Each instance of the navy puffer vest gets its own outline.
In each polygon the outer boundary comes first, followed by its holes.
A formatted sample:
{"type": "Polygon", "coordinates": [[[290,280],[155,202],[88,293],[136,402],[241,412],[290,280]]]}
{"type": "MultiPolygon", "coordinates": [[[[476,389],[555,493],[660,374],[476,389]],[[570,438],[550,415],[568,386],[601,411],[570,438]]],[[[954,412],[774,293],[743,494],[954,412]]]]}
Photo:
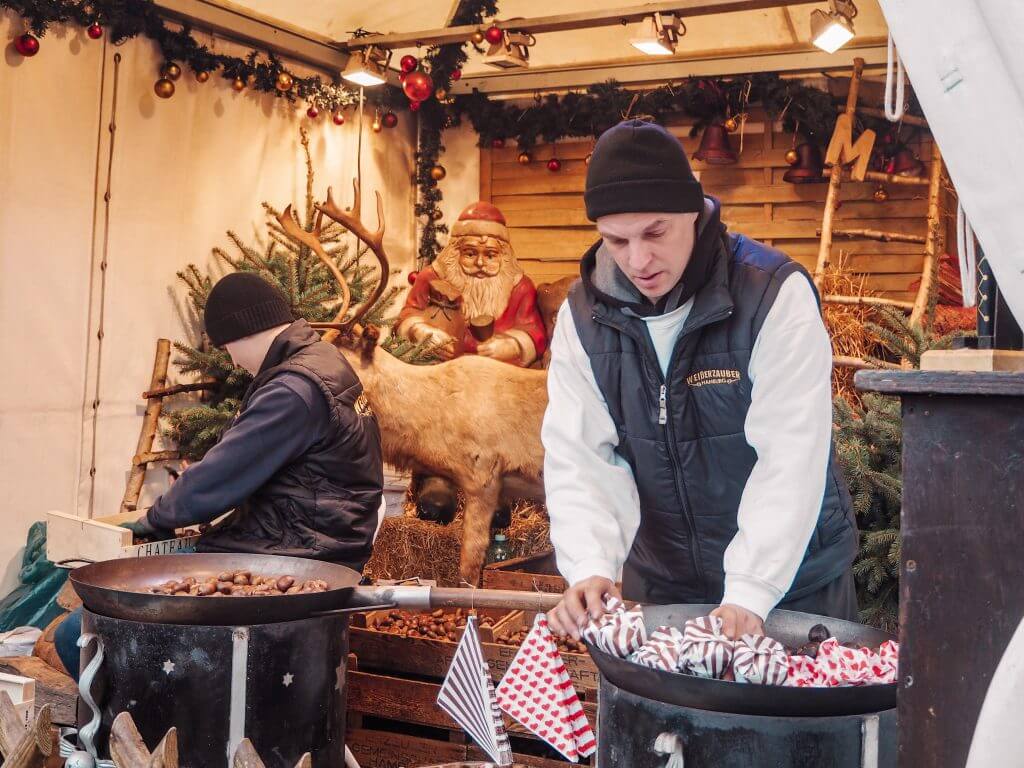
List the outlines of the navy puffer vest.
{"type": "MultiPolygon", "coordinates": [[[[718,603],[724,590],[723,555],[737,531],[737,513],[741,496],[757,457],[743,434],[752,388],[748,368],[755,340],[785,278],[804,269],[779,251],[742,236],[722,232],[713,246],[716,250],[707,282],[694,296],[694,303],[671,356],[667,376],[663,376],[644,320],[606,301],[591,283],[599,242],[583,257],[583,279],[572,287],[568,298],[576,328],[618,432],[618,452],[630,464],[639,490],[641,522],[624,569],[624,593],[631,599],[660,603],[718,603]]],[[[851,501],[832,452],[819,519],[803,561],[784,601],[813,593],[848,570],[856,552],[858,539],[851,501]]]]}

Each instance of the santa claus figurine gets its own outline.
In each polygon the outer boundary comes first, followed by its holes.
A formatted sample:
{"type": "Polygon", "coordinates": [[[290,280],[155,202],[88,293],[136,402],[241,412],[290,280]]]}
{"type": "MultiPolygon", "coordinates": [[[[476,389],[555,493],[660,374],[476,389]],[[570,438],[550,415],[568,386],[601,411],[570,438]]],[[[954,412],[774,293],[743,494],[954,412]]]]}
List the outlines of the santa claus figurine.
{"type": "Polygon", "coordinates": [[[506,221],[499,209],[487,202],[479,201],[465,208],[454,225],[448,243],[430,266],[419,272],[399,317],[397,333],[415,342],[426,340],[442,345],[437,353],[444,359],[451,359],[459,346],[463,353],[481,355],[523,366],[529,366],[543,355],[547,346],[545,327],[537,305],[537,288],[519,265],[510,244],[506,221]],[[461,311],[465,318],[464,338],[460,344],[445,330],[430,321],[430,285],[437,281],[443,281],[456,289],[461,296],[461,311]]]}

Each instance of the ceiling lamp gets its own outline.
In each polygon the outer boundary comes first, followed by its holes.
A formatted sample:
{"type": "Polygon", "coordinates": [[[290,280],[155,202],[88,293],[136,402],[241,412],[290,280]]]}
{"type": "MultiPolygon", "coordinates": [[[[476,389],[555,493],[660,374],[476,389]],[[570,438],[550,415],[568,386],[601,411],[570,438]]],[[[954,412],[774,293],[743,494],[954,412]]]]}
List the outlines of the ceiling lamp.
{"type": "Polygon", "coordinates": [[[384,84],[386,80],[386,74],[392,54],[390,50],[372,46],[362,49],[354,50],[350,55],[347,65],[341,74],[342,78],[359,86],[370,87],[384,84]]]}
{"type": "Polygon", "coordinates": [[[529,64],[529,48],[536,44],[536,39],[533,35],[519,31],[503,30],[503,35],[501,40],[492,44],[483,59],[484,63],[500,69],[527,68],[529,64]]]}
{"type": "Polygon", "coordinates": [[[630,40],[631,45],[645,54],[652,56],[666,56],[674,54],[679,37],[686,34],[686,27],[674,13],[655,13],[640,22],[640,35],[630,40]]]}
{"type": "Polygon", "coordinates": [[[854,37],[853,19],[857,14],[857,9],[852,0],[829,0],[830,10],[826,11],[819,9],[814,10],[811,15],[811,30],[812,40],[814,45],[829,53],[833,53],[854,37]]]}

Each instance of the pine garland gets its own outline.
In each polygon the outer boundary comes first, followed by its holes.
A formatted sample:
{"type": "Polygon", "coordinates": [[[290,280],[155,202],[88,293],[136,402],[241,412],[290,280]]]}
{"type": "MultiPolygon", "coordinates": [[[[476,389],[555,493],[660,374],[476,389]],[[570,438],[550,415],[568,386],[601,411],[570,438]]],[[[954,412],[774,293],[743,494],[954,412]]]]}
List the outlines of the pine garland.
{"type": "MultiPolygon", "coordinates": [[[[293,101],[300,98],[325,111],[333,111],[358,103],[359,92],[346,87],[336,80],[327,82],[317,75],[302,77],[290,72],[276,56],[252,50],[244,57],[217,54],[196,40],[187,25],[179,29],[168,27],[152,0],[0,0],[0,9],[9,9],[23,17],[30,32],[38,37],[44,36],[52,25],[76,25],[83,28],[98,22],[115,45],[141,35],[153,40],[159,48],[165,61],[186,64],[195,74],[220,72],[221,77],[230,82],[240,77],[252,89],[293,101]],[[277,78],[283,72],[291,76],[293,84],[289,90],[281,91],[276,88],[277,78]]],[[[366,100],[377,106],[394,110],[406,107],[407,102],[399,90],[388,86],[367,91],[366,100]]]]}

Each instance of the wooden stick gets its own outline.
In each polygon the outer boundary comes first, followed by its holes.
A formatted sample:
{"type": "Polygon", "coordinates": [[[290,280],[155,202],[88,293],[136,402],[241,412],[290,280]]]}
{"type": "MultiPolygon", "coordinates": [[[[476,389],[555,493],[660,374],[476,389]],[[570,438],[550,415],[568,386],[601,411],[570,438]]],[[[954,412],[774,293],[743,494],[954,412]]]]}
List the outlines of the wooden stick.
{"type": "MultiPolygon", "coordinates": [[[[829,184],[824,207],[824,214],[821,229],[822,233],[817,260],[814,273],[814,285],[820,291],[824,278],[825,272],[829,265],[832,239],[832,230],[843,170],[841,164],[837,162],[828,170],[829,178],[829,184]]],[[[845,112],[851,115],[855,113],[865,61],[858,56],[854,61],[854,66],[847,97],[845,112]]]]}
{"type": "Polygon", "coordinates": [[[154,462],[176,460],[181,458],[179,451],[173,450],[154,452],[138,455],[133,458],[133,466],[147,465],[154,462]]]}
{"type": "Polygon", "coordinates": [[[896,300],[870,296],[844,296],[831,294],[823,297],[822,301],[825,303],[847,305],[885,306],[908,310],[913,309],[913,302],[896,300]]]}
{"type": "MultiPolygon", "coordinates": [[[[910,125],[927,128],[929,127],[926,119],[912,115],[906,114],[900,120],[900,122],[910,125]]],[[[859,107],[857,111],[863,115],[879,118],[886,118],[884,110],[866,107],[859,107]]]]}
{"type": "Polygon", "coordinates": [[[214,390],[220,385],[215,381],[200,381],[198,382],[177,384],[175,385],[148,390],[142,394],[142,399],[161,398],[183,393],[198,391],[214,390]]]}
{"type": "Polygon", "coordinates": [[[930,323],[931,318],[925,316],[931,295],[934,289],[937,267],[937,255],[942,246],[941,221],[941,202],[943,161],[937,142],[933,147],[933,156],[929,184],[927,230],[924,261],[921,282],[911,315],[911,323],[925,327],[930,323]]]}
{"type": "Polygon", "coordinates": [[[178,768],[179,761],[176,728],[171,728],[151,754],[147,748],[129,712],[121,712],[115,719],[111,727],[109,745],[112,760],[118,768],[178,768]]]}
{"type": "MultiPolygon", "coordinates": [[[[249,739],[246,738],[241,741],[235,752],[232,763],[232,768],[265,768],[265,765],[259,756],[249,739]]],[[[312,764],[310,753],[305,753],[300,759],[294,768],[311,768],[312,764]]]]}
{"type": "MultiPolygon", "coordinates": [[[[140,436],[135,454],[137,456],[150,453],[155,439],[162,408],[162,398],[155,397],[148,400],[140,436]]],[[[147,468],[145,464],[138,465],[133,462],[121,507],[122,512],[136,511],[147,468]]],[[[170,358],[171,343],[168,339],[159,339],[151,378],[150,391],[165,385],[170,358]]]]}
{"type": "Polygon", "coordinates": [[[901,369],[900,365],[895,364],[882,361],[877,362],[869,362],[860,358],[845,356],[833,356],[833,367],[848,367],[858,369],[877,369],[879,368],[897,370],[901,369]]]}
{"type": "MultiPolygon", "coordinates": [[[[874,171],[867,171],[865,174],[865,181],[871,181],[895,185],[912,186],[919,186],[923,187],[929,185],[929,180],[923,177],[909,176],[904,176],[874,171]]],[[[832,165],[823,169],[822,176],[830,176],[832,165]]]]}
{"type": "MultiPolygon", "coordinates": [[[[917,243],[924,244],[927,239],[923,236],[913,235],[895,232],[885,232],[880,230],[868,229],[844,229],[840,230],[833,230],[832,235],[836,236],[877,240],[883,242],[896,242],[917,243]]],[[[820,235],[823,232],[819,229],[816,233],[820,235]]]]}

